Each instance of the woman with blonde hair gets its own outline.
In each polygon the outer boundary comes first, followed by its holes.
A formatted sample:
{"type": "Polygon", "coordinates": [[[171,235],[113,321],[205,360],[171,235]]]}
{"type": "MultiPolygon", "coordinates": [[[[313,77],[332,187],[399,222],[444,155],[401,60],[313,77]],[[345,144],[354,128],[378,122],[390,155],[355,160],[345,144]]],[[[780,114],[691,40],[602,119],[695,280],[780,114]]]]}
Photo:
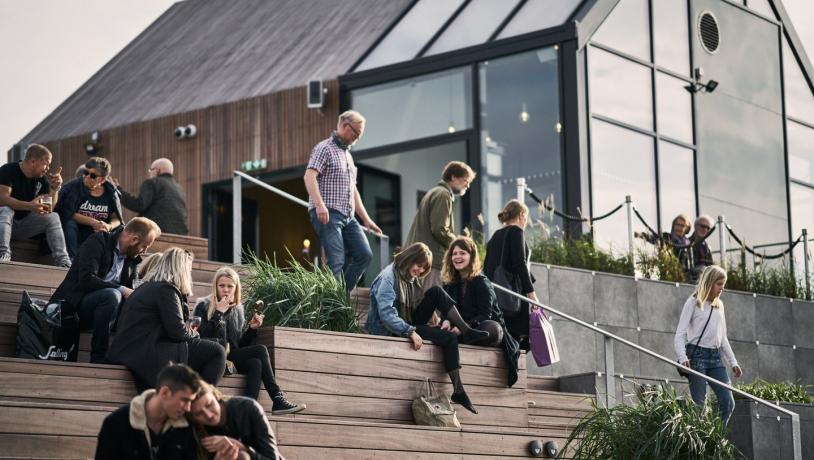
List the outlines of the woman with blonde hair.
{"type": "Polygon", "coordinates": [[[265,386],[266,390],[273,403],[272,413],[278,415],[299,412],[307,407],[303,404],[294,404],[288,401],[276,382],[268,350],[265,345],[253,345],[259,327],[263,325],[264,316],[261,311],[255,311],[247,326],[245,316],[245,310],[241,300],[242,294],[239,276],[232,268],[224,266],[218,269],[213,277],[211,294],[199,300],[193,314],[201,318],[200,334],[202,338],[213,340],[225,348],[228,360],[232,362],[239,373],[246,375],[246,384],[245,395],[256,400],[259,396],[261,381],[265,386]]]}
{"type": "Polygon", "coordinates": [[[171,362],[186,364],[200,373],[204,380],[212,384],[217,384],[222,376],[225,368],[225,350],[216,343],[200,339],[198,332],[188,324],[189,312],[187,297],[192,294],[192,255],[189,251],[173,247],[165,251],[147,274],[142,285],[129,296],[124,306],[118,325],[118,331],[107,354],[110,361],[127,366],[134,375],[137,387],[141,389],[154,388],[158,372],[171,362]]]}
{"type": "Polygon", "coordinates": [[[428,325],[433,314],[436,309],[461,331],[464,341],[477,341],[487,339],[490,333],[472,328],[462,318],[453,301],[440,286],[434,286],[424,292],[422,288],[422,282],[429,272],[432,265],[432,253],[426,244],[418,242],[412,244],[394,256],[394,262],[383,269],[373,282],[370,289],[370,304],[366,326],[371,335],[392,335],[409,338],[415,350],[420,350],[424,339],[430,340],[442,348],[445,367],[454,388],[451,400],[461,405],[472,412],[477,413],[464,388],[460,374],[460,362],[457,336],[448,330],[428,325]]]}
{"type": "MultiPolygon", "coordinates": [[[[491,282],[482,272],[477,246],[471,238],[463,236],[454,239],[444,256],[442,274],[443,288],[455,302],[463,318],[471,327],[489,332],[488,340],[472,343],[474,345],[502,347],[507,363],[507,383],[510,388],[517,380],[518,374],[519,343],[507,332],[502,312],[497,303],[496,295],[491,282]]],[[[450,330],[456,335],[460,335],[460,331],[445,319],[440,328],[450,330]]]]}
{"type": "MultiPolygon", "coordinates": [[[[721,355],[731,366],[735,377],[742,376],[742,369],[738,364],[727,337],[727,329],[723,303],[720,298],[727,279],[727,273],[718,265],[711,265],[704,270],[693,294],[685,302],[676,331],[674,343],[679,362],[683,365],[729,385],[730,381],[725,367],[721,359],[721,355]]],[[[710,384],[717,397],[720,416],[725,425],[734,409],[734,400],[730,390],[715,384],[710,384]]],[[[689,378],[690,393],[694,402],[700,406],[705,403],[707,381],[690,373],[689,378]]]]}

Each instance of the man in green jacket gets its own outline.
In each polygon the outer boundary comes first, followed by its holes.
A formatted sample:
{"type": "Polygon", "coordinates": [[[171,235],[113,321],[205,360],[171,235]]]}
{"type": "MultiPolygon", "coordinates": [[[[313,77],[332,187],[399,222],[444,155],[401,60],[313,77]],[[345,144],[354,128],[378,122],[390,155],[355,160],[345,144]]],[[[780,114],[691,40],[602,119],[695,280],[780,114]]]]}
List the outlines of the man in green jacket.
{"type": "Polygon", "coordinates": [[[432,270],[425,280],[423,287],[425,291],[435,285],[441,286],[441,271],[444,253],[456,236],[453,227],[453,207],[455,196],[463,196],[476,176],[475,172],[465,163],[458,161],[452,161],[445,166],[442,176],[442,181],[426,193],[422,199],[404,243],[405,247],[416,242],[421,242],[427,244],[433,255],[432,270]]]}

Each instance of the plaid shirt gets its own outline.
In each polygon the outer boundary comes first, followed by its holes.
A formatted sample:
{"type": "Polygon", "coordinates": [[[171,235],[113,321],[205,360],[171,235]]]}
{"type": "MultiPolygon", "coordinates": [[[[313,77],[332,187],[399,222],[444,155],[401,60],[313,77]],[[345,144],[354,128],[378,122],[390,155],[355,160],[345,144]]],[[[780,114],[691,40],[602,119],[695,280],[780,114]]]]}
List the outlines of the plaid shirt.
{"type": "MultiPolygon", "coordinates": [[[[318,171],[317,180],[320,193],[327,208],[338,211],[347,217],[353,217],[355,209],[354,196],[354,188],[357,178],[357,168],[354,163],[347,146],[342,145],[340,140],[334,135],[317,144],[312,151],[307,168],[318,171]]],[[[309,197],[309,210],[316,208],[313,199],[309,197]]]]}

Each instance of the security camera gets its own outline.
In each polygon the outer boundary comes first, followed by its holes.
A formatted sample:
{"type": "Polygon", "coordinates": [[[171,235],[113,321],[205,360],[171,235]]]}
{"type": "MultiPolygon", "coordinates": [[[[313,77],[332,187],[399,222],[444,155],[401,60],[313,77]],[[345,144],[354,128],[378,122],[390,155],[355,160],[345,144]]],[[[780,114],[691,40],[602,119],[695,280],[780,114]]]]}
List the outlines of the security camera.
{"type": "Polygon", "coordinates": [[[186,137],[186,128],[181,126],[180,126],[175,129],[174,134],[177,139],[182,139],[186,137]]]}
{"type": "Polygon", "coordinates": [[[185,126],[184,131],[185,137],[190,138],[194,137],[197,133],[197,129],[196,125],[192,124],[185,126]]]}

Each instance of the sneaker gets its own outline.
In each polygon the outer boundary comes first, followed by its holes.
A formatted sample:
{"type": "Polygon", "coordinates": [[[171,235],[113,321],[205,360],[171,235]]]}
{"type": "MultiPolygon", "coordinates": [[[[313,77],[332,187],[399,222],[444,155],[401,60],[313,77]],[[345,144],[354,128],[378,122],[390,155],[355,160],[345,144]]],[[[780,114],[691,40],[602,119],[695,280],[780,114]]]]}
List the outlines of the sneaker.
{"type": "Polygon", "coordinates": [[[474,414],[478,414],[478,413],[474,406],[471,402],[467,394],[463,391],[459,393],[453,393],[450,398],[452,402],[459,404],[474,414]]]}
{"type": "Polygon", "coordinates": [[[272,413],[274,415],[278,415],[291,414],[299,412],[307,408],[305,404],[296,404],[292,403],[286,399],[283,393],[279,393],[272,398],[273,402],[272,413]]]}
{"type": "Polygon", "coordinates": [[[5,253],[0,255],[0,262],[10,262],[11,260],[11,254],[7,253],[5,253]]]}

